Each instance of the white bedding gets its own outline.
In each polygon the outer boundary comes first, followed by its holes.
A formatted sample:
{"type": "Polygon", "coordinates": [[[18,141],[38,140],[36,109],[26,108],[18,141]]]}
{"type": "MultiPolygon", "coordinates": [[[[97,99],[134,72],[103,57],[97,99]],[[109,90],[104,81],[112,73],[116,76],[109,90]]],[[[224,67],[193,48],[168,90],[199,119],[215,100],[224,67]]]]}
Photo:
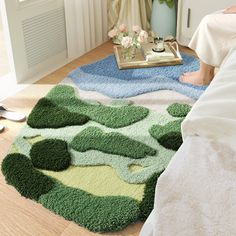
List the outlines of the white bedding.
{"type": "Polygon", "coordinates": [[[182,125],[182,134],[184,139],[188,136],[197,135],[214,139],[222,141],[229,142],[233,145],[235,144],[236,130],[236,48],[230,52],[224,62],[221,68],[215,77],[212,83],[205,92],[195,104],[193,109],[188,115],[182,125]]]}
{"type": "Polygon", "coordinates": [[[208,235],[227,236],[236,235],[236,48],[226,58],[220,70],[207,90],[197,102],[190,113],[186,118],[182,126],[182,132],[184,139],[184,143],[172,159],[166,170],[161,176],[158,181],[156,189],[155,202],[154,210],[145,224],[140,235],[145,236],[201,236],[208,235]]]}
{"type": "Polygon", "coordinates": [[[236,160],[235,151],[221,143],[200,137],[188,137],[169,165],[167,169],[159,179],[156,190],[155,206],[150,224],[154,227],[151,229],[150,225],[145,227],[141,235],[146,236],[179,236],[190,236],[194,235],[198,236],[225,235],[223,236],[236,235],[236,160]]]}

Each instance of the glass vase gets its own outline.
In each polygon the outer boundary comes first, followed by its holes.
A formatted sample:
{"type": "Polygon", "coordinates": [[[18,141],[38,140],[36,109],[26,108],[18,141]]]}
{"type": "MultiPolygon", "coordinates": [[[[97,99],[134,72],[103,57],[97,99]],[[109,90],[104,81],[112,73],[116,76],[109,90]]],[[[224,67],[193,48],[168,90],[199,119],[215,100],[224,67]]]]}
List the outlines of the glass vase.
{"type": "Polygon", "coordinates": [[[116,36],[112,38],[112,40],[113,44],[120,45],[120,39],[116,36]]]}
{"type": "Polygon", "coordinates": [[[132,46],[127,48],[123,47],[122,47],[121,51],[122,57],[126,63],[127,62],[128,62],[135,58],[136,51],[136,47],[132,46]]]}

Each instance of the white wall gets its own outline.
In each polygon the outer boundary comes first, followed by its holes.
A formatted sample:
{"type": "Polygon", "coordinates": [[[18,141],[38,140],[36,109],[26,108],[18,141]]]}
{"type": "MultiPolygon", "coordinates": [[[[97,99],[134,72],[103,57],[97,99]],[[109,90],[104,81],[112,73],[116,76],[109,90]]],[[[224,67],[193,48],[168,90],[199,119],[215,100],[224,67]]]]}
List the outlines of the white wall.
{"type": "Polygon", "coordinates": [[[66,33],[64,11],[64,4],[63,0],[29,0],[22,3],[16,0],[12,1],[6,0],[1,0],[2,8],[6,14],[9,33],[7,31],[10,43],[9,48],[12,53],[11,58],[12,71],[15,75],[17,82],[22,82],[31,79],[38,79],[48,73],[64,64],[68,61],[67,56],[66,33]],[[56,24],[57,20],[60,24],[56,24]]]}
{"type": "Polygon", "coordinates": [[[65,5],[63,0],[27,0],[23,1],[15,0],[0,0],[1,7],[4,11],[7,17],[8,30],[7,35],[9,38],[9,51],[11,51],[10,59],[10,63],[12,67],[12,71],[18,83],[29,80],[36,80],[53,71],[72,60],[82,55],[88,51],[96,47],[107,40],[107,0],[65,0],[65,5]]]}

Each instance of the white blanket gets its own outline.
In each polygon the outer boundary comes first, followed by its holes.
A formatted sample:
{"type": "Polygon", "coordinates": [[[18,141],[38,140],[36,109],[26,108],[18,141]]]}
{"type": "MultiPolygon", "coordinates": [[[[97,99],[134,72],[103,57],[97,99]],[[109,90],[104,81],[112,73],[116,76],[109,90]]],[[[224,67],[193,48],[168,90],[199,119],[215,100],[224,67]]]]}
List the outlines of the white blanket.
{"type": "Polygon", "coordinates": [[[161,176],[158,181],[156,189],[155,202],[154,210],[145,224],[140,235],[145,236],[208,236],[230,236],[236,235],[236,50],[233,50],[227,57],[220,70],[207,90],[194,106],[191,112],[186,118],[182,126],[182,132],[184,139],[184,143],[172,159],[166,170],[161,176]]]}
{"type": "Polygon", "coordinates": [[[182,133],[184,140],[187,136],[196,135],[206,137],[222,141],[223,140],[226,142],[236,146],[235,144],[236,130],[236,48],[231,51],[225,59],[221,68],[206,91],[195,104],[193,109],[188,115],[182,125],[182,133]]]}
{"type": "Polygon", "coordinates": [[[196,236],[204,236],[221,235],[223,236],[236,235],[236,159],[235,152],[223,144],[214,141],[199,137],[190,137],[185,140],[184,144],[177,153],[166,170],[159,179],[156,190],[155,207],[150,222],[150,226],[143,228],[142,236],[147,236],[196,236]]]}

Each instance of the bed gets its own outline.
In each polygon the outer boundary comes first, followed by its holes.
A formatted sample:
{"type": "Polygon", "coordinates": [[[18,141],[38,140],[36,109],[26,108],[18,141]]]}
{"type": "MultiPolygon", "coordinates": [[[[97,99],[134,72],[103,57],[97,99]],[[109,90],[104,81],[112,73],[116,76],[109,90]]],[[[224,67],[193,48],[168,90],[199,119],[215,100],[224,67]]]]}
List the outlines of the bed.
{"type": "Polygon", "coordinates": [[[140,234],[142,236],[169,236],[215,235],[236,235],[236,136],[236,47],[229,52],[219,71],[206,91],[194,105],[191,111],[182,124],[182,134],[184,142],[173,158],[164,172],[159,179],[156,188],[155,203],[153,211],[145,223],[140,234]]]}

